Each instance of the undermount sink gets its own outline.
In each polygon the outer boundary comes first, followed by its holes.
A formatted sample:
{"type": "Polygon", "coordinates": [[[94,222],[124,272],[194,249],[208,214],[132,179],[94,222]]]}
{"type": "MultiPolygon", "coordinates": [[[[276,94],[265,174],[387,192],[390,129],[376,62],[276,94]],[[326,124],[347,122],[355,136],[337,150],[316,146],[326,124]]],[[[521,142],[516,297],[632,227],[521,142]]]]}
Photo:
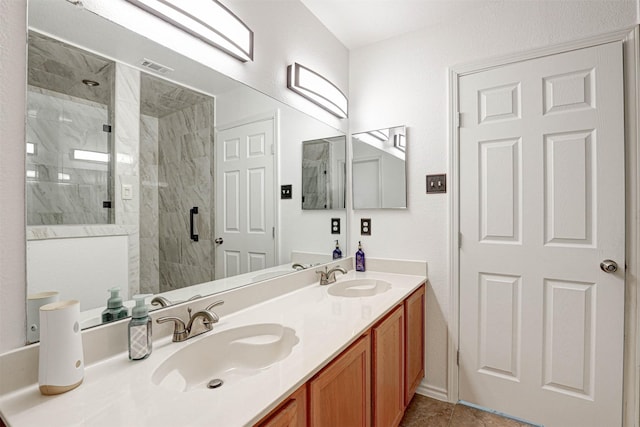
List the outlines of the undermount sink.
{"type": "Polygon", "coordinates": [[[248,325],[226,330],[218,333],[214,333],[186,346],[165,360],[153,373],[151,378],[153,383],[166,389],[183,392],[195,390],[205,390],[210,380],[221,379],[225,384],[244,378],[255,375],[277,362],[287,357],[299,340],[293,329],[274,323],[248,325]]]}
{"type": "Polygon", "coordinates": [[[376,295],[388,291],[391,287],[390,283],[382,280],[370,279],[354,279],[350,280],[346,280],[337,282],[328,288],[328,293],[333,296],[352,297],[366,297],[376,295]]]}

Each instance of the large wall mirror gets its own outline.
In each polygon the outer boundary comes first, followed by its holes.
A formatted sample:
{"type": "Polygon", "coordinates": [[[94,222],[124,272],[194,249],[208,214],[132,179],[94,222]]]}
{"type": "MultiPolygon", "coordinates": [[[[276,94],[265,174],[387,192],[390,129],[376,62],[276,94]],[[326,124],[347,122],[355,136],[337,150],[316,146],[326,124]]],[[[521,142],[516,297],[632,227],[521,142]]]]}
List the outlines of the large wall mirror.
{"type": "Polygon", "coordinates": [[[353,205],[353,209],[376,209],[407,208],[406,171],[406,161],[407,147],[405,126],[393,127],[352,134],[352,141],[353,205]]]}
{"type": "MultiPolygon", "coordinates": [[[[280,184],[302,183],[304,141],[328,140],[336,172],[344,180],[345,137],[332,127],[118,25],[64,1],[30,0],[27,105],[27,311],[37,315],[37,305],[56,299],[78,299],[81,304],[83,328],[100,324],[110,289],[116,287],[128,307],[134,294],[152,294],[156,308],[294,272],[293,263],[305,266],[330,261],[335,239],[346,243],[346,216],[344,212],[314,212],[306,216],[297,202],[279,199],[280,184]],[[333,234],[330,225],[337,216],[343,224],[340,235],[333,234]]],[[[336,177],[332,185],[340,189],[330,203],[344,205],[344,181],[339,185],[336,177]]],[[[38,340],[36,320],[28,315],[28,342],[38,340]]]]}

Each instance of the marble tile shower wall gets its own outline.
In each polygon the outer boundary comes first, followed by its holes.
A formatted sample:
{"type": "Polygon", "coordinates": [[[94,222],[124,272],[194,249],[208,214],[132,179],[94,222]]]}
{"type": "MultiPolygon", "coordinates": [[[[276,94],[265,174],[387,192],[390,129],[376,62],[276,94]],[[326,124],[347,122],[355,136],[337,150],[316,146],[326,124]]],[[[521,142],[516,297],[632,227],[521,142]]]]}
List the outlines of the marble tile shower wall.
{"type": "Polygon", "coordinates": [[[140,177],[139,165],[140,145],[140,71],[120,63],[116,63],[116,75],[113,93],[113,99],[115,115],[113,136],[115,157],[114,168],[115,181],[114,190],[115,224],[128,227],[132,230],[129,234],[128,256],[129,262],[129,295],[134,295],[140,292],[140,177]],[[132,193],[131,198],[123,199],[122,194],[123,185],[131,185],[132,193]]]}
{"type": "Polygon", "coordinates": [[[140,205],[141,209],[140,220],[140,287],[141,293],[150,293],[155,294],[160,292],[159,283],[159,236],[158,153],[158,132],[159,122],[157,118],[141,114],[140,131],[140,174],[141,182],[140,205]]]}
{"type": "Polygon", "coordinates": [[[27,217],[28,225],[84,224],[104,224],[109,222],[109,211],[103,207],[103,201],[109,200],[109,163],[90,162],[74,160],[71,153],[73,149],[79,149],[109,153],[109,134],[103,131],[103,124],[109,124],[108,106],[99,103],[32,86],[28,86],[27,142],[33,144],[33,153],[27,155],[27,217]]]}
{"type": "Polygon", "coordinates": [[[214,276],[214,266],[212,233],[213,217],[213,191],[214,179],[212,174],[213,162],[213,101],[206,101],[163,117],[159,121],[158,167],[159,219],[159,252],[160,292],[166,291],[212,280],[214,276]],[[192,207],[198,207],[199,213],[195,217],[199,242],[190,240],[189,213],[192,207]]]}

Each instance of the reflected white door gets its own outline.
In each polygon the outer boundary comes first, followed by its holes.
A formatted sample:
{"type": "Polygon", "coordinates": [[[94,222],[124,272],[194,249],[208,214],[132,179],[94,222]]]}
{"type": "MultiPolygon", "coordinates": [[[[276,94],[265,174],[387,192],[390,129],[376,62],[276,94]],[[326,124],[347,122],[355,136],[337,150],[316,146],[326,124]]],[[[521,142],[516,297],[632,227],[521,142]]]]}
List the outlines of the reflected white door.
{"type": "Polygon", "coordinates": [[[459,83],[461,120],[460,137],[460,332],[459,392],[460,399],[550,427],[621,426],[623,356],[625,261],[623,86],[622,77],[622,43],[609,44],[521,62],[461,77],[459,83]],[[618,272],[606,274],[599,265],[606,258],[618,263],[618,272]]]}
{"type": "Polygon", "coordinates": [[[218,132],[216,142],[216,215],[215,219],[216,239],[221,239],[222,243],[216,245],[216,264],[215,275],[217,279],[267,268],[275,265],[275,231],[274,178],[274,121],[270,119],[237,126],[218,132]]]}
{"type": "Polygon", "coordinates": [[[370,157],[368,158],[361,158],[353,161],[353,170],[352,175],[357,178],[353,178],[353,199],[354,209],[375,208],[382,208],[381,179],[381,157],[370,157]]]}

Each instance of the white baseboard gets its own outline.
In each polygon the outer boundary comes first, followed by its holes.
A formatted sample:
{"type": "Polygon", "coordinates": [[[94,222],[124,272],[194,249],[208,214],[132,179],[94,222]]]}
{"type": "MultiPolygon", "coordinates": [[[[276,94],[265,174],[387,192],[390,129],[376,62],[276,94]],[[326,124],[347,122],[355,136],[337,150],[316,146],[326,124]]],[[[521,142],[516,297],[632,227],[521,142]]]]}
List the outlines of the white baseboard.
{"type": "Polygon", "coordinates": [[[416,393],[424,396],[432,398],[438,400],[447,402],[449,401],[448,397],[448,393],[446,389],[427,384],[424,380],[417,388],[416,393]]]}

